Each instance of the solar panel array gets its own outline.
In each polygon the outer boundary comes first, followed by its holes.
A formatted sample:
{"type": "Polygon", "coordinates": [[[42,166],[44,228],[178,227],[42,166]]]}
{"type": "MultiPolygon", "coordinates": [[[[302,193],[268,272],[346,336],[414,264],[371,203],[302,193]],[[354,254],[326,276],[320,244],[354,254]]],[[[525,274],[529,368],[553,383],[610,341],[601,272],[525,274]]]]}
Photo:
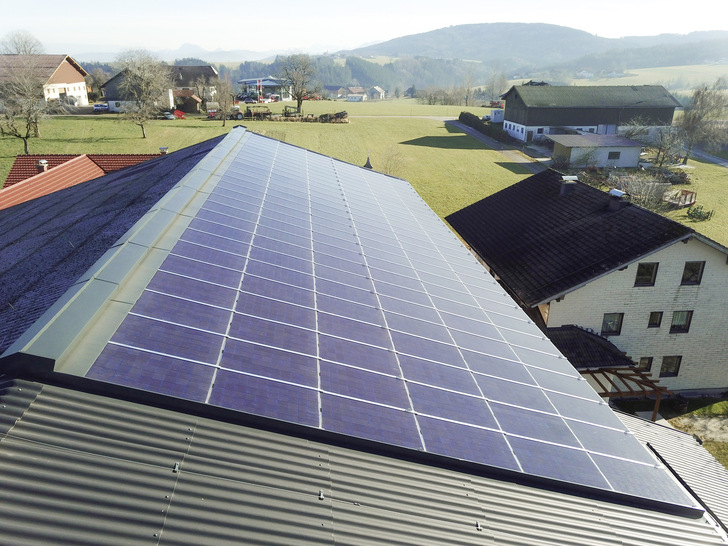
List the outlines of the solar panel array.
{"type": "Polygon", "coordinates": [[[89,371],[87,377],[321,429],[533,475],[680,504],[690,501],[587,384],[406,182],[252,134],[89,371]]]}

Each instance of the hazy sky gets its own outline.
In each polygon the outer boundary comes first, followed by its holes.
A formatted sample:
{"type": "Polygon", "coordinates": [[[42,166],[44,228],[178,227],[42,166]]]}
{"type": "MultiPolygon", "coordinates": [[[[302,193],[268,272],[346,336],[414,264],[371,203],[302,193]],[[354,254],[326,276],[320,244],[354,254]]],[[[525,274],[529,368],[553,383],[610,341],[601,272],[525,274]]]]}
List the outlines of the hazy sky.
{"type": "MultiPolygon", "coordinates": [[[[274,0],[266,2],[219,0],[207,2],[184,0],[165,2],[145,0],[126,0],[116,3],[81,0],[62,2],[47,0],[12,1],[12,8],[1,10],[0,38],[14,30],[28,30],[45,45],[47,52],[75,54],[96,51],[102,52],[141,48],[150,50],[175,49],[187,42],[211,51],[241,49],[256,51],[287,50],[293,52],[321,53],[353,48],[394,38],[460,24],[505,22],[544,23],[563,25],[604,37],[643,36],[671,33],[683,34],[699,30],[728,30],[725,0],[661,0],[616,0],[595,2],[591,0],[522,0],[495,2],[484,0],[437,1],[365,0],[356,2],[337,0],[274,0]]],[[[0,5],[10,4],[11,0],[0,0],[0,5]]]]}

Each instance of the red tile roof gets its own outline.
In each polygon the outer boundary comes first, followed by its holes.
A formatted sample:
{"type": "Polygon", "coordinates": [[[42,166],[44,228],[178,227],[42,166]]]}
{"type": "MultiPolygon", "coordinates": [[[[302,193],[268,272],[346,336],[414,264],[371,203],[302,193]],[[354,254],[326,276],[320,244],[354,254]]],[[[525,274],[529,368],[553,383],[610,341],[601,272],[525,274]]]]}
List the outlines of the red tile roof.
{"type": "Polygon", "coordinates": [[[19,204],[92,179],[97,178],[107,173],[85,155],[81,155],[69,160],[54,168],[26,179],[0,191],[0,210],[19,204]]]}
{"type": "MultiPolygon", "coordinates": [[[[17,156],[3,187],[7,188],[21,181],[39,174],[36,165],[37,161],[43,159],[48,162],[48,171],[78,156],[78,154],[34,154],[17,156]]],[[[103,170],[105,174],[157,157],[160,154],[87,154],[86,156],[103,170]]]]}

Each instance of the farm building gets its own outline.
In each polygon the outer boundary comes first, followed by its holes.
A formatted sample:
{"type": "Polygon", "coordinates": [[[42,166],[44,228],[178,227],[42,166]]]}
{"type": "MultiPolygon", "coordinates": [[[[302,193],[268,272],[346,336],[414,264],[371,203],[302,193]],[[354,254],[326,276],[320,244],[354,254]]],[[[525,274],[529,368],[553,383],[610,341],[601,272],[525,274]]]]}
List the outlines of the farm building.
{"type": "Polygon", "coordinates": [[[52,55],[44,54],[34,55],[0,54],[0,87],[6,82],[12,80],[14,74],[21,72],[40,78],[43,82],[43,92],[46,102],[56,100],[66,104],[78,106],[87,106],[89,102],[85,77],[89,75],[73,58],[67,55],[52,55]]]}
{"type": "Polygon", "coordinates": [[[571,132],[603,134],[615,134],[619,126],[638,121],[648,127],[671,125],[675,108],[682,106],[663,86],[655,85],[631,86],[570,86],[524,85],[513,87],[502,96],[505,100],[504,127],[511,137],[525,142],[542,141],[547,135],[571,132]]]}
{"type": "Polygon", "coordinates": [[[290,86],[285,85],[285,82],[271,76],[261,78],[244,79],[237,82],[241,89],[241,94],[253,95],[261,99],[268,98],[272,95],[278,96],[279,100],[286,101],[291,100],[291,91],[290,86]]]}
{"type": "Polygon", "coordinates": [[[666,462],[678,457],[670,440],[661,460],[610,409],[407,182],[237,128],[226,135],[0,211],[0,297],[1,388],[0,454],[2,458],[0,518],[4,543],[157,544],[305,543],[328,544],[573,544],[709,545],[727,543],[720,494],[707,495],[726,481],[704,483],[688,472],[681,483],[666,462]]]}
{"type": "MultiPolygon", "coordinates": [[[[123,70],[111,78],[101,86],[101,90],[103,99],[108,105],[108,112],[119,113],[136,106],[135,102],[124,90],[123,83],[128,74],[123,70]]],[[[174,95],[174,91],[171,87],[161,96],[156,104],[162,109],[174,109],[175,105],[174,95]]]]}

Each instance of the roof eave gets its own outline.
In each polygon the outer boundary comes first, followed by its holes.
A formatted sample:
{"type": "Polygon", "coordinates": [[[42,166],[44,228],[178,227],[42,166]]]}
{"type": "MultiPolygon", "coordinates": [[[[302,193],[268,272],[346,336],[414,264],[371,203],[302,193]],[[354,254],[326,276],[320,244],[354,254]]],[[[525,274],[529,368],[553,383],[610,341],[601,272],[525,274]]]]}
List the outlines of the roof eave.
{"type": "MultiPolygon", "coordinates": [[[[549,303],[581,288],[592,282],[608,275],[623,268],[627,267],[644,259],[644,258],[671,246],[676,243],[686,241],[698,234],[692,232],[676,238],[671,241],[656,248],[646,253],[640,255],[630,260],[616,266],[586,280],[564,290],[549,296],[535,303],[526,303],[530,307],[537,307],[549,303]]],[[[723,246],[723,251],[728,254],[728,249],[723,246]]],[[[718,243],[712,242],[716,245],[720,246],[718,243]]]]}

